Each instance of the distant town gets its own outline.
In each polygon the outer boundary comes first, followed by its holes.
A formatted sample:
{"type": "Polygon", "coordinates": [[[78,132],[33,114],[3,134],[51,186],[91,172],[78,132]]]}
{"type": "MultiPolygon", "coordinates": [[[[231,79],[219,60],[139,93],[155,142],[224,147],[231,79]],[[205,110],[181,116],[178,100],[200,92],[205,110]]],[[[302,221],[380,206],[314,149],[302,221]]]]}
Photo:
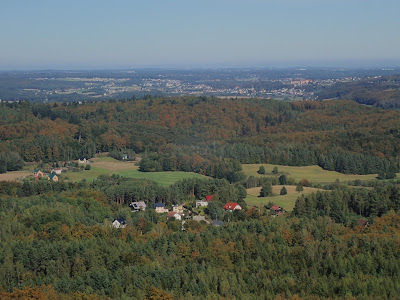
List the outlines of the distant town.
{"type": "Polygon", "coordinates": [[[398,73],[397,69],[360,69],[356,70],[348,69],[295,69],[249,70],[225,69],[223,70],[154,70],[120,71],[42,71],[16,72],[0,72],[0,83],[0,100],[5,101],[17,101],[24,100],[41,102],[74,101],[79,101],[141,97],[146,95],[159,96],[204,95],[225,98],[237,97],[256,98],[270,98],[287,101],[298,100],[315,100],[319,91],[340,83],[356,82],[369,77],[373,78],[398,73]]]}

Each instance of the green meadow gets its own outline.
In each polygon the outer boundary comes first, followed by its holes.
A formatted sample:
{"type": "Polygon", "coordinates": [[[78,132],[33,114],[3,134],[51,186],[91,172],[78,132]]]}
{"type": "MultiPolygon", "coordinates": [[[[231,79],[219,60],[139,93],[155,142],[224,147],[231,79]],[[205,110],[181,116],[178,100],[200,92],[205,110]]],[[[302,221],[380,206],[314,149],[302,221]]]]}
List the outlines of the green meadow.
{"type": "Polygon", "coordinates": [[[177,181],[188,178],[207,178],[207,177],[196,173],[190,172],[177,171],[171,172],[141,172],[138,170],[125,170],[117,173],[120,175],[126,177],[141,179],[145,179],[152,180],[156,182],[160,185],[165,186],[171,185],[177,181]]]}
{"type": "MultiPolygon", "coordinates": [[[[80,181],[84,179],[89,181],[97,179],[101,175],[110,175],[115,174],[126,177],[133,178],[142,179],[146,179],[151,180],[156,182],[162,186],[167,186],[172,184],[180,180],[187,178],[207,178],[204,176],[196,173],[176,171],[177,172],[140,172],[137,167],[132,164],[132,169],[124,169],[118,170],[118,168],[112,170],[104,168],[97,166],[93,166],[97,163],[94,163],[90,170],[84,170],[80,172],[71,172],[63,173],[63,178],[67,177],[68,181],[80,181]]],[[[107,160],[107,162],[112,162],[111,160],[107,160]]],[[[119,161],[118,164],[122,164],[119,161]]]]}
{"type": "Polygon", "coordinates": [[[258,197],[261,191],[261,187],[252,188],[247,190],[247,196],[245,200],[248,205],[262,206],[267,204],[270,202],[274,203],[274,204],[282,207],[288,211],[292,211],[295,205],[296,200],[298,196],[302,194],[306,195],[311,193],[316,192],[321,189],[312,188],[308,187],[304,187],[304,191],[302,193],[298,193],[295,186],[284,185],[288,193],[285,195],[279,195],[282,185],[277,185],[272,188],[274,196],[268,197],[258,197]]]}
{"type": "Polygon", "coordinates": [[[339,179],[340,182],[344,182],[353,181],[359,179],[365,181],[376,180],[377,174],[362,175],[344,174],[333,171],[329,171],[325,170],[318,166],[307,166],[301,167],[291,166],[287,166],[268,164],[243,164],[242,167],[244,174],[248,176],[278,176],[285,174],[289,178],[293,178],[297,182],[304,178],[309,180],[309,182],[314,183],[318,183],[325,184],[332,183],[339,179]],[[258,174],[257,172],[261,165],[265,167],[266,173],[265,175],[258,174]],[[275,175],[271,172],[276,165],[277,165],[279,173],[275,175]]]}

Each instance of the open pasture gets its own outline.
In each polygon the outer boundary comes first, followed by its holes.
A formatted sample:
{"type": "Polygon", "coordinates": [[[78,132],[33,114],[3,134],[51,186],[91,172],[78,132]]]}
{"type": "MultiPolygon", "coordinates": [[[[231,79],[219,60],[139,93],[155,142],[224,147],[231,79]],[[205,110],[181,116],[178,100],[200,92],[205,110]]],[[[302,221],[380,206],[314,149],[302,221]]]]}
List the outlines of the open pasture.
{"type": "Polygon", "coordinates": [[[84,179],[89,180],[94,180],[101,175],[109,175],[116,174],[122,176],[131,178],[152,180],[163,186],[167,186],[172,184],[179,180],[187,178],[207,178],[204,176],[196,173],[179,171],[173,172],[140,172],[138,166],[135,165],[135,162],[127,162],[115,160],[114,158],[108,157],[100,157],[93,159],[93,163],[90,164],[91,168],[90,170],[86,170],[79,172],[71,172],[65,173],[69,181],[80,181],[84,179]]]}
{"type": "Polygon", "coordinates": [[[295,205],[296,200],[299,195],[304,194],[310,194],[321,189],[306,187],[304,187],[304,191],[300,193],[296,191],[296,186],[284,185],[287,190],[288,194],[284,195],[279,195],[280,191],[283,186],[281,185],[272,186],[272,190],[275,196],[267,197],[258,197],[260,193],[261,187],[252,188],[247,190],[247,196],[245,200],[248,205],[262,206],[272,202],[277,205],[282,207],[288,211],[292,211],[295,205]]]}
{"type": "Polygon", "coordinates": [[[329,171],[325,170],[318,166],[302,166],[304,167],[290,166],[276,165],[270,164],[243,164],[242,167],[244,174],[248,176],[279,176],[285,174],[289,178],[293,178],[297,182],[304,178],[309,180],[309,182],[314,183],[318,183],[325,184],[332,183],[339,179],[340,182],[344,182],[353,181],[359,179],[362,181],[366,181],[375,180],[378,174],[361,175],[345,174],[339,173],[335,171],[329,171]],[[265,166],[266,174],[262,175],[257,173],[260,166],[265,166]],[[275,166],[277,166],[279,173],[275,175],[271,172],[275,166]]]}

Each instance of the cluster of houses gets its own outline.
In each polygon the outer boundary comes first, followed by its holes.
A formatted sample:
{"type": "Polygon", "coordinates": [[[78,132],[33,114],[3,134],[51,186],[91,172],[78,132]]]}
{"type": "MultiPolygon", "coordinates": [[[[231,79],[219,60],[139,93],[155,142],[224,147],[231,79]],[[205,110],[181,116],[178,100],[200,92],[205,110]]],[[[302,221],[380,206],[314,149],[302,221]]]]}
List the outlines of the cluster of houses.
{"type": "MultiPolygon", "coordinates": [[[[153,208],[157,213],[167,213],[167,219],[174,218],[179,221],[182,221],[183,225],[186,220],[191,219],[198,222],[203,221],[210,223],[215,226],[219,226],[223,225],[224,221],[213,220],[210,222],[206,220],[205,216],[199,215],[189,216],[185,216],[184,211],[183,205],[173,205],[172,210],[168,210],[168,208],[166,208],[164,203],[154,203],[153,208]]],[[[132,202],[130,206],[133,212],[141,211],[145,211],[147,206],[143,200],[138,202],[132,202]]],[[[207,207],[209,203],[213,199],[213,195],[207,195],[204,199],[196,201],[196,208],[203,207],[207,207]]],[[[234,202],[229,202],[225,204],[224,208],[226,211],[230,211],[241,210],[242,208],[238,203],[234,202]]],[[[270,207],[270,214],[273,216],[279,216],[284,214],[284,211],[282,207],[274,205],[275,206],[270,207]]],[[[125,218],[118,218],[113,221],[112,226],[115,228],[126,228],[126,222],[125,218]]]]}
{"type": "MultiPolygon", "coordinates": [[[[157,213],[168,213],[166,218],[170,218],[173,217],[177,220],[181,220],[184,215],[184,209],[183,205],[174,205],[173,204],[171,212],[168,208],[165,207],[165,203],[154,203],[153,208],[157,213]]],[[[146,210],[147,205],[146,205],[144,201],[141,201],[137,202],[131,202],[130,206],[133,212],[146,210]]]]}
{"type": "MultiPolygon", "coordinates": [[[[166,213],[167,220],[173,217],[176,220],[184,222],[189,219],[200,222],[200,221],[204,221],[209,223],[204,216],[198,215],[191,216],[189,215],[185,216],[185,209],[183,205],[173,205],[170,211],[165,205],[165,203],[154,203],[153,208],[156,212],[161,214],[166,213]]],[[[136,202],[132,202],[130,205],[132,212],[145,211],[147,207],[146,203],[143,201],[136,202]]],[[[196,208],[203,207],[207,207],[212,200],[214,196],[212,195],[207,195],[204,199],[196,201],[196,208]]],[[[227,211],[241,210],[242,208],[238,203],[232,202],[228,202],[223,208],[227,211]]],[[[123,218],[115,219],[112,225],[115,228],[124,228],[126,225],[126,220],[123,218]]],[[[222,221],[214,220],[211,223],[215,226],[220,226],[224,223],[222,221]]]]}
{"type": "MultiPolygon", "coordinates": [[[[207,207],[209,203],[210,202],[211,202],[214,196],[212,195],[208,195],[202,200],[197,200],[196,203],[196,208],[203,207],[207,207]]],[[[234,202],[229,202],[225,204],[224,209],[228,211],[241,210],[242,208],[238,203],[234,202]]]]}
{"type": "MultiPolygon", "coordinates": [[[[46,178],[50,181],[57,182],[59,181],[59,177],[56,175],[61,175],[63,168],[52,168],[50,172],[51,173],[46,173],[39,169],[35,169],[33,172],[33,176],[35,180],[38,180],[42,178],[46,178]]],[[[86,157],[81,157],[77,160],[78,164],[82,164],[86,165],[90,163],[90,160],[86,157]]],[[[71,164],[71,162],[64,162],[61,164],[71,164]]],[[[66,166],[63,170],[67,170],[66,166]]],[[[69,166],[68,169],[70,168],[69,166]]]]}
{"type": "Polygon", "coordinates": [[[47,180],[55,182],[58,182],[59,180],[58,176],[56,175],[60,175],[62,171],[62,169],[60,168],[55,168],[53,169],[52,169],[50,174],[45,174],[44,172],[39,169],[35,169],[33,172],[33,176],[35,180],[38,180],[42,178],[47,177],[47,180]]]}

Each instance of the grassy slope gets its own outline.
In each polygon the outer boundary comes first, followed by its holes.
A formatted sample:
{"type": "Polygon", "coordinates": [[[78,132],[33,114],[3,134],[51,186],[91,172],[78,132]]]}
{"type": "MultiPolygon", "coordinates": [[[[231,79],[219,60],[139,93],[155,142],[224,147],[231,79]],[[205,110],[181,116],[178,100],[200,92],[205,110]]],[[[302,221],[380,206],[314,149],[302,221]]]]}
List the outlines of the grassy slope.
{"type": "MultiPolygon", "coordinates": [[[[277,176],[281,175],[283,173],[289,177],[291,177],[297,182],[304,178],[308,179],[312,183],[333,183],[337,178],[341,182],[352,181],[358,179],[365,181],[372,180],[376,179],[377,174],[363,175],[354,175],[342,174],[334,171],[330,171],[324,170],[318,166],[311,166],[299,167],[285,166],[277,165],[279,173],[277,176]]],[[[275,165],[269,164],[262,164],[265,167],[267,174],[263,175],[258,174],[257,172],[261,164],[244,164],[242,166],[244,173],[248,176],[252,175],[255,176],[271,176],[275,175],[271,173],[275,165]]]]}
{"type": "MultiPolygon", "coordinates": [[[[267,197],[258,197],[262,188],[260,187],[249,189],[247,191],[248,194],[245,200],[248,205],[253,205],[260,206],[268,204],[270,202],[272,202],[288,211],[292,211],[294,207],[297,197],[302,194],[295,191],[296,187],[287,185],[285,186],[288,192],[288,195],[279,195],[282,185],[273,186],[273,192],[277,196],[267,197]]],[[[303,194],[309,194],[318,191],[318,189],[305,187],[304,188],[303,194]]]]}

